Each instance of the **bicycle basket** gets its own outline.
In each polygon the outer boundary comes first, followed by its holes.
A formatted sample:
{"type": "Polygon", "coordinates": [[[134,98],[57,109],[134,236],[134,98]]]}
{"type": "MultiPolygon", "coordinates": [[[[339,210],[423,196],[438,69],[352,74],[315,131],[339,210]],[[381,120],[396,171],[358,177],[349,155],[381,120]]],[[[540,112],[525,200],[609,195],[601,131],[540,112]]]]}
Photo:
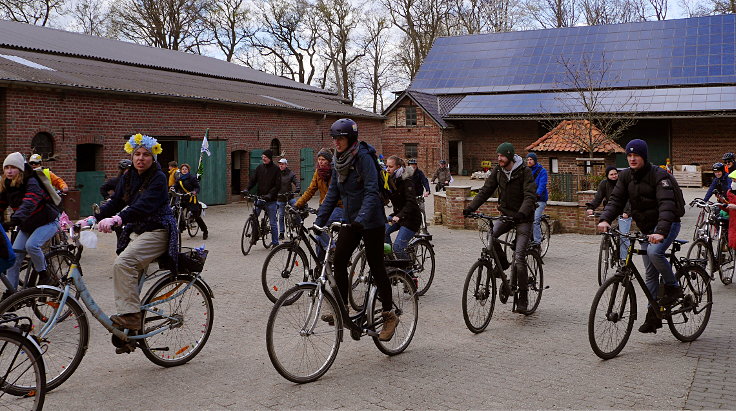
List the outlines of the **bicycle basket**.
{"type": "MultiPolygon", "coordinates": [[[[208,254],[209,250],[194,249],[187,247],[182,247],[182,251],[178,255],[178,263],[177,265],[179,273],[198,273],[202,271],[208,254]]],[[[164,256],[158,260],[160,269],[164,269],[171,270],[170,259],[164,256]]]]}

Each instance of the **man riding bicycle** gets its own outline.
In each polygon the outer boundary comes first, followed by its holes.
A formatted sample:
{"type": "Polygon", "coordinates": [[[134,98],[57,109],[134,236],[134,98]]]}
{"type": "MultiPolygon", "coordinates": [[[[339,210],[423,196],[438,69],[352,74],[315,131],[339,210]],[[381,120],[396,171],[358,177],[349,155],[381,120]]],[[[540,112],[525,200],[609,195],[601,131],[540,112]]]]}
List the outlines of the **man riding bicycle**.
{"type": "MultiPolygon", "coordinates": [[[[531,170],[524,164],[524,160],[516,154],[512,143],[504,142],[497,149],[497,165],[486,180],[484,185],[468,206],[463,210],[463,214],[467,216],[479,208],[499,188],[498,209],[502,215],[509,217],[514,221],[500,221],[493,226],[493,235],[496,239],[516,226],[516,241],[513,265],[516,273],[519,296],[517,300],[517,312],[526,313],[528,304],[528,293],[526,259],[527,249],[532,233],[532,225],[535,207],[537,201],[536,186],[531,170]]],[[[494,246],[497,254],[501,257],[502,269],[507,270],[509,263],[505,260],[505,254],[502,250],[500,243],[496,242],[494,246]]],[[[511,290],[506,290],[509,295],[511,290]]]]}

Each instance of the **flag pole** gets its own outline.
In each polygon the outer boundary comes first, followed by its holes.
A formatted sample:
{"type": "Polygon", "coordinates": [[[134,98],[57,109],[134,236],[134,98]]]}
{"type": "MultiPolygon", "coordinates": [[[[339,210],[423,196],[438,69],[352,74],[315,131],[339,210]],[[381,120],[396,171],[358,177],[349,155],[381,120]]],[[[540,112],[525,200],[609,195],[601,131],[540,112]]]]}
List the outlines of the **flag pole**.
{"type": "Polygon", "coordinates": [[[207,128],[203,140],[202,147],[200,151],[200,153],[197,171],[197,180],[200,180],[203,173],[203,166],[202,161],[203,157],[203,153],[207,152],[209,156],[208,142],[208,138],[209,128],[207,128]]]}

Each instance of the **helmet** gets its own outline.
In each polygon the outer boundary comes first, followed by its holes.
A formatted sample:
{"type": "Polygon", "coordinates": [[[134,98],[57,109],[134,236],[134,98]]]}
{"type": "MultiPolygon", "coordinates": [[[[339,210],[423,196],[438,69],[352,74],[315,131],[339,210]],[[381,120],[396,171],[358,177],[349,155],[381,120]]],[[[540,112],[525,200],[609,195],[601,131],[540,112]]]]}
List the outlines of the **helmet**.
{"type": "Polygon", "coordinates": [[[447,161],[445,160],[440,160],[439,163],[440,164],[442,165],[447,164],[447,161]]]}
{"type": "Polygon", "coordinates": [[[736,156],[734,153],[730,152],[723,154],[722,160],[724,163],[729,161],[732,162],[735,160],[736,160],[736,156]]]}
{"type": "Polygon", "coordinates": [[[345,136],[349,139],[357,139],[358,135],[358,130],[357,123],[350,119],[344,118],[338,120],[333,123],[330,129],[330,135],[334,138],[342,136],[345,136]]]}
{"type": "Polygon", "coordinates": [[[409,165],[413,164],[417,164],[417,160],[413,158],[411,159],[409,159],[408,162],[409,165]]]}
{"type": "Polygon", "coordinates": [[[41,155],[37,154],[32,154],[34,155],[31,155],[28,161],[30,163],[39,163],[43,160],[42,159],[41,155]]]}
{"type": "Polygon", "coordinates": [[[131,167],[132,165],[132,161],[128,159],[122,159],[118,164],[119,169],[121,170],[125,170],[131,167]]]}
{"type": "Polygon", "coordinates": [[[719,171],[724,172],[725,170],[725,166],[724,164],[720,162],[717,162],[713,164],[712,169],[714,171],[719,171]]]}

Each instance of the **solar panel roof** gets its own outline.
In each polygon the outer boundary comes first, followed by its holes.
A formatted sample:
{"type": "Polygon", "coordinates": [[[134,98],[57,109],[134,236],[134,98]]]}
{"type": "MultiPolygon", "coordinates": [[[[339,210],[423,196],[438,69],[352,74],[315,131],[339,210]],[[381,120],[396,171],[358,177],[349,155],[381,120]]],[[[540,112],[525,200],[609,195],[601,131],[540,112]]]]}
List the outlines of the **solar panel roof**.
{"type": "Polygon", "coordinates": [[[736,84],[736,14],[724,15],[674,20],[487,34],[438,38],[412,82],[410,89],[436,94],[441,94],[552,90],[563,88],[569,82],[560,59],[569,58],[572,62],[581,61],[585,56],[600,67],[606,67],[605,77],[599,84],[603,87],[630,87],[683,86],[709,84],[736,84]]]}

